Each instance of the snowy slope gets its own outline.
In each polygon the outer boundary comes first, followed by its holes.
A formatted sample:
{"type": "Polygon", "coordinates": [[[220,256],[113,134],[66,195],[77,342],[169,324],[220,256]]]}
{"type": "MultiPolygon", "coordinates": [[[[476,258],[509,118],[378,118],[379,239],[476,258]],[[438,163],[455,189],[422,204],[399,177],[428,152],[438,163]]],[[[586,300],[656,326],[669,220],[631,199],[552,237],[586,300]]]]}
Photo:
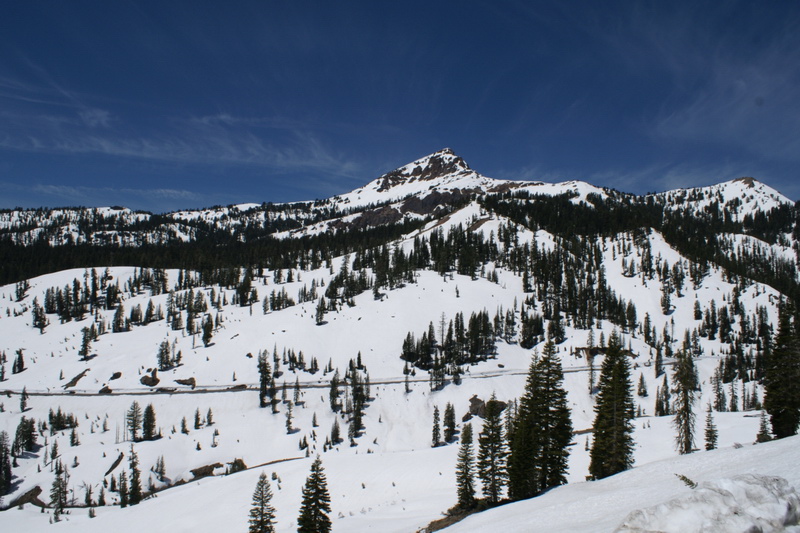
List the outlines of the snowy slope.
{"type": "MultiPolygon", "coordinates": [[[[0,384],[0,428],[13,438],[22,416],[42,422],[57,408],[76,416],[79,445],[70,445],[70,431],[40,431],[38,448],[18,458],[13,489],[4,504],[39,486],[46,497],[53,480],[53,444],[70,472],[74,503],[80,505],[89,487],[95,499],[103,486],[108,504],[90,521],[85,508],[75,507],[60,529],[139,531],[158,517],[158,529],[244,530],[250,495],[260,472],[277,473],[273,484],[280,531],[294,531],[301,486],[313,456],[319,453],[328,472],[336,531],[415,531],[455,504],[454,472],[457,444],[431,448],[433,409],[454,405],[459,430],[468,419],[471,398],[510,400],[520,397],[533,350],[521,348],[519,330],[497,341],[497,353],[482,362],[464,367],[463,383],[432,392],[427,371],[418,368],[407,378],[400,351],[409,332],[418,337],[432,325],[436,336],[457,313],[522,318],[521,308],[540,314],[555,295],[523,290],[523,276],[501,260],[521,253],[542,255],[564,250],[552,261],[594,265],[586,279],[561,279],[556,289],[598,285],[600,276],[622,304],[636,307],[628,327],[597,319],[590,330],[578,328],[572,316],[564,316],[565,340],[558,345],[576,435],[569,462],[568,487],[467,520],[456,531],[486,531],[493,522],[522,532],[530,505],[554,531],[583,531],[595,522],[612,531],[632,509],[648,507],[686,493],[671,468],[700,481],[751,471],[770,475],[797,461],[784,444],[730,450],[735,443],[751,444],[758,430],[760,410],[744,410],[743,396],[763,398],[763,386],[740,375],[724,388],[737,412],[714,412],[723,451],[677,459],[670,416],[653,417],[656,393],[665,378],[655,376],[656,344],[675,352],[681,348],[684,335],[704,330],[704,320],[695,314],[727,313],[744,358],[754,358],[758,350],[753,331],[776,323],[780,294],[769,286],[732,276],[713,264],[697,265],[682,255],[653,229],[610,236],[559,236],[541,228],[533,231],[487,209],[473,194],[508,191],[547,195],[570,194],[574,203],[610,193],[579,181],[551,184],[494,180],[477,174],[450,150],[443,150],[396,170],[351,193],[323,201],[274,208],[256,203],[167,214],[166,239],[190,240],[198,228],[289,227],[277,235],[285,238],[380,224],[388,217],[422,220],[415,230],[385,246],[409,254],[419,242],[472,232],[497,248],[497,260],[478,266],[470,276],[424,268],[391,289],[365,290],[316,321],[318,300],[344,270],[356,272],[356,254],[332,258],[317,268],[258,271],[251,282],[259,300],[247,307],[234,304],[236,288],[213,285],[178,288],[178,279],[194,273],[165,270],[167,294],[135,284],[143,270],[131,267],[97,268],[102,293],[117,285],[126,317],[135,307],[167,310],[170,300],[191,298],[208,306],[197,319],[212,318],[215,323],[211,345],[162,319],[112,334],[115,309],[98,308],[82,318],[61,323],[53,312],[43,333],[33,327],[32,309],[56,289],[68,291],[92,278],[88,269],[73,269],[32,278],[22,298],[15,284],[0,287],[0,350],[5,378],[0,384]],[[589,388],[592,370],[583,353],[609,337],[616,329],[632,355],[632,379],[642,380],[650,394],[634,398],[641,415],[635,421],[635,463],[644,468],[596,483],[584,483],[589,463],[588,447],[595,403],[589,388]],[[162,439],[133,444],[143,469],[144,485],[158,492],[137,507],[119,510],[107,484],[126,467],[132,444],[125,428],[125,414],[133,402],[154,407],[162,439]],[[331,410],[328,395],[334,369],[343,377],[350,362],[361,358],[371,383],[363,436],[328,448],[326,442],[335,423],[347,434],[347,419],[331,410]],[[277,414],[259,407],[257,359],[262,350],[279,373],[277,414]],[[157,352],[165,340],[182,364],[157,373],[157,385],[143,383],[157,365],[157,352]],[[90,358],[79,357],[84,329],[94,324],[105,329],[91,345],[90,358]],[[288,354],[319,363],[318,372],[290,367],[288,354]],[[298,301],[281,309],[261,306],[275,296],[298,301]],[[228,476],[222,474],[236,458],[252,469],[228,476]],[[192,470],[214,464],[213,477],[195,481],[192,470]],[[151,470],[161,457],[165,463],[164,480],[151,470]],[[26,370],[14,374],[10,370],[20,353],[26,370]],[[574,511],[562,525],[558,502],[574,511]],[[30,395],[26,411],[21,412],[20,396],[23,389],[30,395]],[[646,340],[644,321],[660,341],[646,340]],[[758,460],[763,454],[776,464],[767,468],[758,460]],[[638,498],[630,495],[629,484],[640,485],[638,498]],[[121,453],[126,460],[108,472],[121,453]],[[581,510],[582,497],[594,503],[581,510]],[[294,417],[287,431],[289,405],[294,417]]],[[[694,409],[699,421],[714,398],[713,381],[721,362],[734,350],[734,341],[706,334],[691,339],[702,390],[694,409]]],[[[718,197],[738,213],[785,201],[753,183],[735,182],[682,201],[707,207],[718,197]]],[[[750,235],[720,234],[732,258],[757,249],[761,256],[793,261],[792,238],[772,245],[750,235]]],[[[24,510],[0,512],[0,525],[23,531],[43,531],[51,515],[26,506],[24,510]]],[[[80,230],[80,215],[66,211],[51,220],[56,240],[89,238],[80,230]]],[[[16,214],[4,212],[5,228],[44,231],[33,214],[23,224],[16,214]]],[[[141,242],[142,234],[121,232],[112,234],[128,244],[141,242]]],[[[126,212],[99,210],[93,216],[143,216],[126,212]]],[[[370,281],[377,275],[371,267],[358,272],[370,281]]],[[[798,473],[787,469],[789,482],[798,483],[798,473]]],[[[472,417],[476,438],[482,421],[472,417]]],[[[669,205],[682,206],[677,196],[668,198],[669,205]]],[[[674,360],[665,357],[667,375],[674,360]]],[[[599,369],[602,353],[593,359],[599,369]]]]}
{"type": "MultiPolygon", "coordinates": [[[[793,515],[786,505],[793,502],[795,524],[798,517],[798,497],[771,498],[761,509],[748,509],[748,503],[754,504],[759,496],[754,486],[748,487],[750,494],[736,494],[742,487],[724,480],[747,474],[782,477],[795,489],[800,489],[800,436],[784,440],[739,448],[727,448],[659,461],[595,482],[578,483],[556,488],[537,498],[508,505],[470,517],[458,524],[444,530],[450,533],[485,531],[527,532],[533,530],[555,533],[572,533],[614,531],[625,523],[629,513],[657,506],[661,521],[646,522],[651,530],[687,533],[703,531],[784,531],[783,527],[769,528],[746,512],[774,517],[793,515]],[[696,483],[716,483],[728,492],[728,497],[713,499],[707,492],[694,500],[688,499],[704,488],[690,489],[677,475],[684,475],[696,483]],[[732,502],[734,494],[740,498],[732,502]],[[732,519],[741,519],[737,525],[732,519]]],[[[641,529],[621,529],[625,531],[645,531],[641,529]]]]}

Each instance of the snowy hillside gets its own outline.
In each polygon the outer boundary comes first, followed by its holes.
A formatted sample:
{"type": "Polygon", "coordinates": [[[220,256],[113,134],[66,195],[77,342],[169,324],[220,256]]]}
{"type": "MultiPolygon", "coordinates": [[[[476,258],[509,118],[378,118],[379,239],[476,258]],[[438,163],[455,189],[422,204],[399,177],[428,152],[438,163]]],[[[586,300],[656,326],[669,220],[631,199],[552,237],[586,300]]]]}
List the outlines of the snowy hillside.
{"type": "MultiPolygon", "coordinates": [[[[630,511],[682,496],[687,489],[675,472],[701,482],[748,472],[784,475],[792,486],[800,482],[788,441],[750,448],[760,430],[765,349],[775,336],[782,290],[791,295],[796,283],[794,221],[784,224],[726,215],[732,196],[720,208],[729,225],[702,248],[691,239],[706,238],[705,221],[649,224],[674,211],[577,181],[557,185],[492,180],[474,172],[453,151],[443,150],[392,172],[351,193],[323,201],[280,206],[248,204],[139,219],[145,232],[178,224],[184,245],[62,250],[74,263],[123,257],[142,263],[50,270],[0,287],[0,430],[14,446],[13,478],[0,520],[14,530],[45,531],[54,517],[50,495],[59,466],[69,471],[67,513],[53,530],[120,530],[245,529],[253,489],[261,471],[271,476],[279,531],[295,531],[303,481],[318,454],[329,478],[334,531],[415,531],[438,519],[456,503],[455,472],[460,433],[470,422],[477,447],[481,407],[494,393],[511,419],[516,400],[522,396],[532,359],[551,340],[561,365],[573,431],[565,487],[466,519],[454,531],[479,531],[501,522],[510,530],[523,530],[529,513],[558,530],[590,531],[595,522],[612,531],[630,511]],[[618,335],[631,369],[635,401],[633,471],[587,484],[600,369],[613,335],[618,335]],[[697,370],[699,389],[692,410],[700,422],[711,405],[721,450],[676,459],[671,375],[679,353],[689,353],[697,370]],[[146,499],[122,509],[121,475],[132,473],[135,453],[146,499]],[[435,413],[453,410],[454,434],[432,446],[435,413]],[[561,523],[560,502],[577,510],[583,497],[595,502],[561,523]],[[132,431],[130,419],[138,408],[151,420],[132,431]],[[264,230],[281,239],[252,238],[264,230]]],[[[59,265],[58,248],[40,243],[36,251],[47,265],[59,265]]],[[[16,236],[38,231],[32,219],[3,226],[16,236]]],[[[738,204],[739,214],[767,204],[754,200],[757,190],[738,204]]],[[[29,248],[15,245],[5,249],[24,266],[29,248]]],[[[693,447],[704,448],[700,428],[693,447]]],[[[91,235],[76,222],[77,234],[91,235]]]]}

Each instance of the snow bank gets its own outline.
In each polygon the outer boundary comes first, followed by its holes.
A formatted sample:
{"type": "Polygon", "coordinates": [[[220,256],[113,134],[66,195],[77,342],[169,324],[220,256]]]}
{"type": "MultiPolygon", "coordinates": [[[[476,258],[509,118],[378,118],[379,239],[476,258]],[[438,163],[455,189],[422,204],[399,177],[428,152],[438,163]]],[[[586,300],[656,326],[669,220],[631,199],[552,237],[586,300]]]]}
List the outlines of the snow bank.
{"type": "Polygon", "coordinates": [[[746,474],[739,476],[702,483],[689,495],[673,499],[665,503],[631,512],[616,532],[621,533],[641,533],[655,531],[666,533],[719,532],[765,533],[785,530],[785,526],[797,524],[800,519],[800,498],[795,490],[784,478],[754,474],[746,474]]]}

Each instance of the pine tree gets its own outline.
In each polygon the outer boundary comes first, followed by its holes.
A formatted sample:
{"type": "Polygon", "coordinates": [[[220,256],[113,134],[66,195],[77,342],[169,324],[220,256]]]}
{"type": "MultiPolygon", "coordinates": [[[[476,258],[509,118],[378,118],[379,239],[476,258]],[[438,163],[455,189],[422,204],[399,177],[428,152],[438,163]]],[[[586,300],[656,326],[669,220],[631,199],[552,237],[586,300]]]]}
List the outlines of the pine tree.
{"type": "Polygon", "coordinates": [[[209,314],[203,324],[203,329],[202,340],[204,347],[208,347],[210,345],[213,334],[213,326],[214,328],[213,320],[209,314]]]}
{"type": "Polygon", "coordinates": [[[60,515],[63,513],[67,503],[68,485],[69,475],[66,467],[62,465],[60,460],[55,463],[55,476],[50,493],[50,502],[53,509],[53,518],[56,522],[60,521],[60,515]]]}
{"type": "Polygon", "coordinates": [[[93,335],[89,327],[83,327],[82,330],[82,338],[81,347],[78,353],[82,360],[86,360],[90,354],[91,348],[91,342],[93,338],[93,335]]]}
{"type": "Polygon", "coordinates": [[[599,380],[599,389],[595,410],[593,441],[591,450],[589,471],[592,479],[600,479],[628,469],[633,465],[633,451],[634,445],[632,436],[633,428],[634,409],[629,361],[621,348],[621,342],[615,330],[610,337],[599,380]]]}
{"type": "Polygon", "coordinates": [[[12,475],[10,442],[8,434],[4,431],[0,431],[0,498],[10,492],[12,475]]]}
{"type": "Polygon", "coordinates": [[[545,344],[541,358],[534,352],[528,375],[524,394],[521,399],[508,463],[508,476],[509,496],[516,500],[532,497],[552,487],[565,483],[569,453],[568,446],[572,437],[572,426],[566,393],[563,387],[563,372],[552,341],[545,344]]]}
{"type": "Polygon", "coordinates": [[[267,353],[266,350],[259,352],[258,362],[259,382],[259,404],[261,408],[265,408],[267,405],[267,399],[271,377],[271,369],[267,357],[267,353]]]}
{"type": "Polygon", "coordinates": [[[129,505],[137,505],[142,499],[141,474],[139,468],[138,456],[135,451],[131,443],[130,457],[129,462],[131,475],[130,476],[130,485],[128,495],[129,505]]]}
{"type": "Polygon", "coordinates": [[[432,439],[432,447],[437,447],[442,444],[441,440],[440,419],[440,415],[438,406],[435,406],[433,416],[432,439]]]}
{"type": "Polygon", "coordinates": [[[249,533],[273,533],[275,530],[274,524],[275,516],[275,510],[271,504],[272,494],[270,484],[265,473],[261,472],[252,499],[252,506],[249,513],[249,533]]]}
{"type": "Polygon", "coordinates": [[[23,387],[23,390],[20,396],[20,412],[25,412],[27,409],[27,404],[29,397],[29,396],[26,390],[26,387],[23,387]]]}
{"type": "Polygon", "coordinates": [[[139,436],[139,432],[142,426],[143,415],[142,410],[137,401],[134,401],[131,406],[126,415],[126,424],[132,441],[136,442],[139,436]]]}
{"type": "Polygon", "coordinates": [[[646,386],[643,375],[641,372],[637,388],[637,395],[640,397],[646,397],[648,396],[648,392],[646,386]]]}
{"type": "Polygon", "coordinates": [[[311,471],[302,492],[302,500],[300,512],[298,519],[298,533],[326,533],[331,531],[331,521],[328,515],[331,511],[330,500],[330,495],[327,488],[327,481],[320,459],[318,455],[311,467],[311,471]]]}
{"type": "Polygon", "coordinates": [[[463,426],[461,437],[461,442],[458,454],[456,469],[456,478],[458,501],[457,506],[463,510],[468,510],[473,508],[475,503],[474,473],[473,461],[474,461],[472,446],[473,444],[472,426],[468,423],[463,426]]]}
{"type": "Polygon", "coordinates": [[[142,426],[143,440],[154,440],[156,436],[156,416],[154,408],[152,404],[148,404],[144,411],[142,426]]]}
{"type": "Polygon", "coordinates": [[[120,507],[124,508],[128,506],[129,499],[128,492],[128,486],[127,475],[123,469],[119,476],[118,490],[119,494],[120,507]]]}
{"type": "Polygon", "coordinates": [[[765,411],[761,411],[759,430],[756,437],[756,442],[760,443],[765,442],[772,440],[772,437],[770,433],[769,424],[765,411]]]}
{"type": "Polygon", "coordinates": [[[502,407],[494,393],[486,405],[484,424],[479,437],[477,469],[479,478],[482,482],[483,495],[490,504],[495,504],[499,501],[503,488],[506,484],[507,480],[506,461],[508,453],[505,442],[501,412],[502,407]]]}
{"type": "Polygon", "coordinates": [[[285,425],[286,425],[287,434],[292,434],[293,430],[292,424],[293,416],[292,402],[289,402],[287,406],[286,415],[285,413],[286,419],[285,425]]]}
{"type": "Polygon", "coordinates": [[[698,387],[698,379],[692,356],[682,349],[677,355],[673,376],[673,390],[675,398],[675,417],[672,422],[676,429],[676,445],[679,453],[685,454],[691,453],[694,447],[695,419],[693,408],[698,387]]]}
{"type": "Polygon", "coordinates": [[[443,422],[443,429],[444,441],[449,444],[454,439],[456,428],[455,413],[454,406],[449,402],[446,404],[443,422]]]}
{"type": "Polygon", "coordinates": [[[764,382],[765,390],[764,407],[769,415],[773,433],[776,439],[796,435],[800,419],[800,343],[796,322],[793,326],[791,319],[791,308],[787,303],[780,308],[778,331],[771,352],[765,355],[766,363],[764,382]]]}
{"type": "Polygon", "coordinates": [[[712,407],[709,401],[707,412],[705,428],[705,450],[712,450],[717,448],[718,432],[714,420],[712,412],[712,407]]]}

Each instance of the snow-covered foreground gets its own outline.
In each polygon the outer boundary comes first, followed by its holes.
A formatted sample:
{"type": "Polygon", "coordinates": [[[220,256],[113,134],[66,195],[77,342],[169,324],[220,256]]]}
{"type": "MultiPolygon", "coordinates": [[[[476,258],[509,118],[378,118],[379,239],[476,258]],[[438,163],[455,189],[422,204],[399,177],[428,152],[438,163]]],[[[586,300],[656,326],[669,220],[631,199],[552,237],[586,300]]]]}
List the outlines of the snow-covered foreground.
{"type": "MultiPolygon", "coordinates": [[[[757,524],[746,512],[760,513],[762,521],[779,516],[792,516],[787,504],[798,499],[791,487],[800,487],[800,436],[780,441],[704,452],[653,462],[601,481],[575,483],[555,489],[539,497],[494,509],[471,517],[445,530],[452,533],[484,531],[526,532],[537,531],[579,533],[613,531],[627,520],[630,527],[644,522],[627,517],[633,511],[659,505],[647,517],[658,531],[687,533],[701,530],[694,526],[705,518],[717,527],[703,531],[750,531],[746,528],[730,529],[731,524],[757,524]],[[729,479],[744,474],[781,477],[789,481],[780,500],[756,484],[729,479]],[[729,496],[708,490],[706,482],[733,493],[729,496]],[[692,490],[677,475],[685,476],[701,486],[692,490]]],[[[261,467],[226,477],[209,478],[165,491],[135,507],[123,509],[116,507],[98,508],[96,518],[90,519],[84,509],[75,510],[59,524],[48,526],[49,515],[34,507],[7,511],[0,516],[4,531],[126,532],[155,531],[245,531],[252,490],[261,472],[276,473],[279,480],[272,480],[279,532],[295,531],[302,483],[312,462],[306,458],[261,467]]],[[[454,503],[452,463],[454,447],[423,451],[357,455],[330,453],[323,457],[332,497],[334,531],[361,532],[413,532],[454,503]]],[[[646,531],[632,527],[623,531],[646,531]]],[[[781,531],[766,527],[762,531],[781,531]]]]}
{"type": "Polygon", "coordinates": [[[770,494],[755,480],[729,479],[746,474],[782,477],[793,487],[800,487],[800,436],[779,441],[704,452],[654,462],[600,481],[572,484],[556,488],[537,498],[508,505],[472,516],[445,530],[449,533],[484,531],[524,532],[537,531],[572,533],[614,531],[625,523],[619,531],[632,532],[656,531],[688,533],[695,531],[743,532],[748,531],[782,531],[769,525],[768,518],[797,516],[798,495],[784,486],[782,499],[774,495],[781,492],[780,487],[770,494]],[[701,486],[691,489],[678,475],[684,476],[701,486]],[[629,513],[654,506],[658,507],[633,515],[627,520],[629,513]],[[794,503],[794,512],[786,506],[794,503]]]}

